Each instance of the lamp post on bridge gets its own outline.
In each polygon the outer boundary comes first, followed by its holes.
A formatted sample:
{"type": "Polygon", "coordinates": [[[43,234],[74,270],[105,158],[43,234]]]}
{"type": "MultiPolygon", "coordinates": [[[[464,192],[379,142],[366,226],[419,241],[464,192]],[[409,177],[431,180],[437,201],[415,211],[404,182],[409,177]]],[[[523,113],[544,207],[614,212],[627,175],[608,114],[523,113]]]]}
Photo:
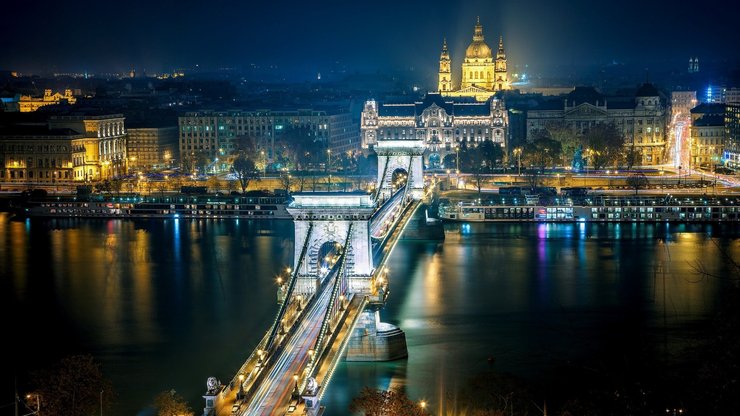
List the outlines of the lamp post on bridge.
{"type": "Polygon", "coordinates": [[[294,390],[293,395],[297,397],[298,395],[299,397],[299,392],[298,381],[299,377],[297,373],[293,375],[294,383],[294,390]]]}
{"type": "Polygon", "coordinates": [[[244,374],[240,374],[238,375],[239,383],[239,389],[237,393],[237,400],[241,400],[244,396],[244,392],[243,383],[245,378],[244,374]]]}

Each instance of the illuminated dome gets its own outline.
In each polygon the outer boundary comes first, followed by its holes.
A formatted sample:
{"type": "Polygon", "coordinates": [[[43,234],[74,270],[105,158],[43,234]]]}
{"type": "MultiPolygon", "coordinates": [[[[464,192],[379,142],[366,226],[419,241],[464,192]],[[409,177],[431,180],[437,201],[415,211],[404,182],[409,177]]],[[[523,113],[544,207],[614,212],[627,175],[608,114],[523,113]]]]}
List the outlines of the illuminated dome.
{"type": "Polygon", "coordinates": [[[492,59],[493,56],[491,48],[484,42],[484,37],[482,27],[479,20],[476,25],[473,38],[473,42],[470,44],[466,50],[465,59],[492,59]]]}
{"type": "Polygon", "coordinates": [[[489,46],[484,42],[479,42],[475,41],[470,44],[466,50],[465,58],[470,59],[492,59],[492,52],[489,46]]]}

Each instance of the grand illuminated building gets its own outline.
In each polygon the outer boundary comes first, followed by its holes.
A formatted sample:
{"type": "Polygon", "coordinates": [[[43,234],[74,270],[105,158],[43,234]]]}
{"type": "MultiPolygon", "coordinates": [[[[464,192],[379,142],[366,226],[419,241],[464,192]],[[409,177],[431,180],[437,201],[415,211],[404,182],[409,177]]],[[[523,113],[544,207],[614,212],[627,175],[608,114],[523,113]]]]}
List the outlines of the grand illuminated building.
{"type": "Polygon", "coordinates": [[[466,51],[459,88],[456,89],[451,70],[451,60],[445,39],[440,61],[438,92],[429,93],[420,100],[409,102],[379,102],[373,99],[366,101],[361,117],[362,147],[371,150],[379,140],[423,140],[425,145],[424,160],[428,167],[444,167],[444,157],[456,153],[461,145],[476,147],[480,142],[489,141],[499,145],[507,153],[509,138],[508,113],[502,99],[494,95],[498,92],[510,88],[503,42],[500,37],[495,60],[491,48],[485,43],[482,26],[479,20],[475,26],[473,40],[466,51]]]}
{"type": "Polygon", "coordinates": [[[28,95],[20,95],[18,102],[19,110],[21,112],[33,112],[44,106],[58,104],[62,102],[66,102],[70,104],[76,104],[76,98],[72,95],[72,91],[69,89],[64,90],[64,93],[54,92],[50,89],[45,89],[43,97],[35,97],[28,95]]]}
{"type": "Polygon", "coordinates": [[[380,103],[374,100],[366,101],[361,117],[362,145],[365,149],[372,149],[379,140],[423,140],[426,148],[424,155],[425,164],[430,167],[442,167],[443,160],[446,155],[455,153],[462,144],[474,147],[484,141],[489,140],[499,145],[506,151],[508,140],[508,114],[502,100],[492,97],[485,102],[478,102],[470,98],[453,99],[444,97],[438,93],[428,93],[422,100],[402,103],[380,103]]]}
{"type": "Polygon", "coordinates": [[[69,182],[95,181],[122,176],[127,172],[126,133],[123,114],[78,114],[53,116],[45,123],[31,122],[20,123],[0,128],[0,183],[28,186],[36,184],[49,184],[69,182]]]}
{"type": "Polygon", "coordinates": [[[474,29],[473,40],[467,48],[462,65],[459,88],[455,89],[456,84],[453,79],[451,58],[447,46],[446,40],[443,41],[443,46],[440,58],[439,71],[438,91],[444,96],[459,97],[473,97],[479,101],[485,101],[498,91],[510,89],[507,67],[507,61],[503,43],[503,38],[499,37],[498,47],[494,58],[493,51],[485,42],[482,25],[478,19],[474,29]]]}

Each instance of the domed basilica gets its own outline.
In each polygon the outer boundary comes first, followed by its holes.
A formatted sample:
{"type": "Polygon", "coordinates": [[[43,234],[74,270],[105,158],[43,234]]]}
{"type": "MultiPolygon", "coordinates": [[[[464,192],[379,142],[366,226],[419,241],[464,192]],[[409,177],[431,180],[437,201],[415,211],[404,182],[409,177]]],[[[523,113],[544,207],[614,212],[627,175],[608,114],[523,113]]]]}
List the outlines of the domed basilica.
{"type": "Polygon", "coordinates": [[[485,42],[482,27],[479,18],[474,29],[473,42],[467,47],[464,60],[462,64],[461,79],[458,90],[454,88],[458,85],[453,83],[450,54],[445,39],[440,58],[438,89],[442,95],[456,97],[474,97],[479,101],[485,101],[497,91],[510,89],[507,70],[507,64],[502,37],[500,37],[497,51],[494,60],[493,51],[485,42]]]}

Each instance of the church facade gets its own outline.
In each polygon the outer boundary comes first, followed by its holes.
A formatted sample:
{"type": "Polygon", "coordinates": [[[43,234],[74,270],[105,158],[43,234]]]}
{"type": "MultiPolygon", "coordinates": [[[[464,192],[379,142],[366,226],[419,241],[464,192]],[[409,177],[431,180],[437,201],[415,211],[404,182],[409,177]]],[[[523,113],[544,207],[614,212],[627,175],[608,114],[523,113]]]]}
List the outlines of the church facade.
{"type": "Polygon", "coordinates": [[[443,41],[443,46],[440,58],[439,69],[438,90],[440,94],[450,97],[472,97],[479,101],[486,101],[498,91],[510,89],[507,66],[507,61],[503,43],[503,37],[499,37],[498,47],[495,56],[491,48],[486,44],[482,26],[478,20],[474,28],[473,40],[467,48],[462,65],[459,85],[453,81],[452,62],[447,45],[446,40],[443,41]]]}

